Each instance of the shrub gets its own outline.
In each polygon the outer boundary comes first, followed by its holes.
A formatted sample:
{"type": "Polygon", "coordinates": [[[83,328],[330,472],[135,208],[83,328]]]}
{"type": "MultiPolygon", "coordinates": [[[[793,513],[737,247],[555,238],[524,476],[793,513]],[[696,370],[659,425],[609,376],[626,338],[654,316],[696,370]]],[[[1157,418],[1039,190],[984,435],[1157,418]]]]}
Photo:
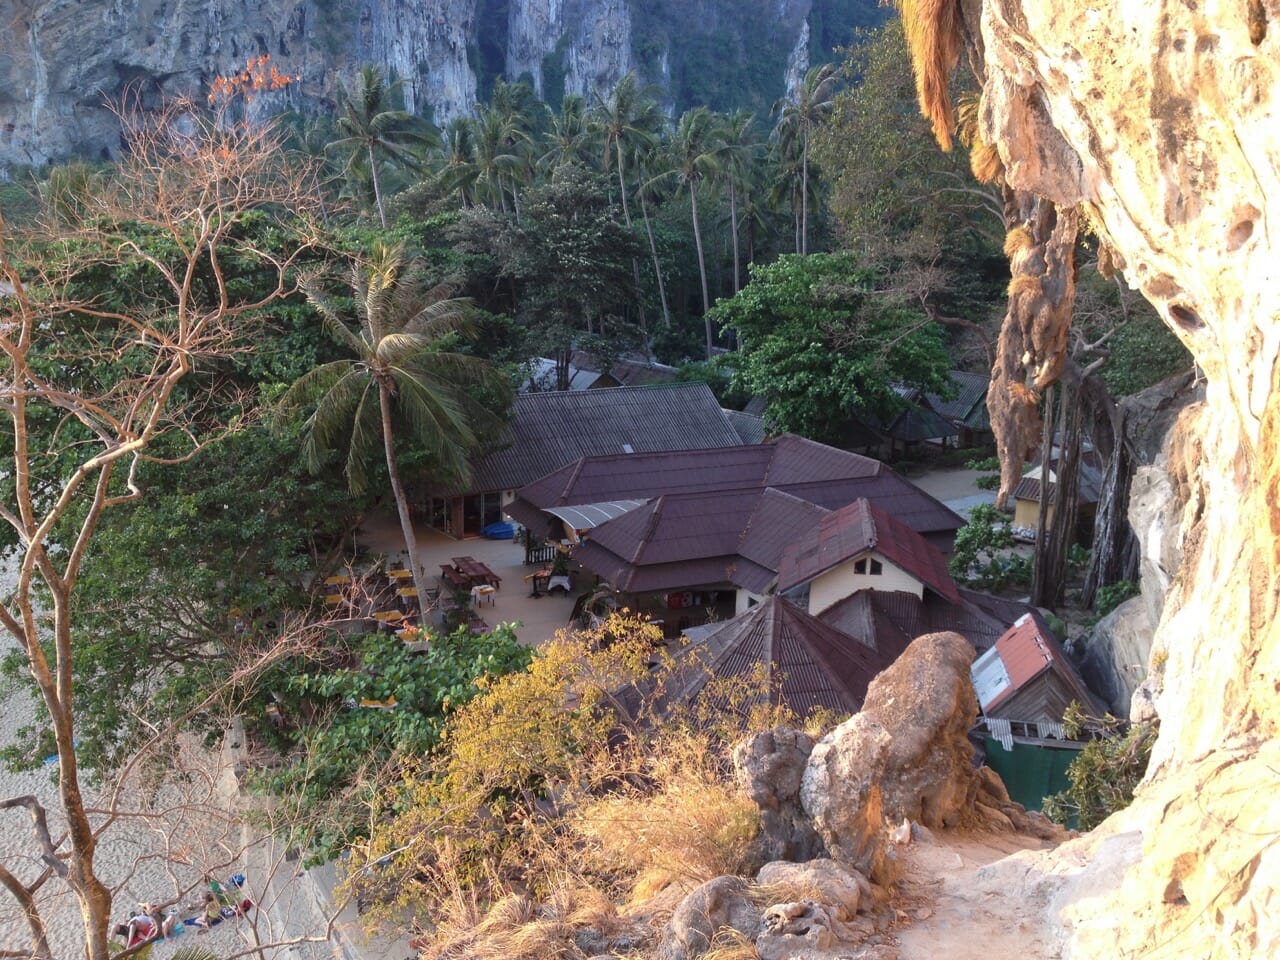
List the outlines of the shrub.
{"type": "Polygon", "coordinates": [[[1127,600],[1138,595],[1140,591],[1139,585],[1136,581],[1123,580],[1099,588],[1095,600],[1095,612],[1099,618],[1103,617],[1114,611],[1121,604],[1127,600]]]}
{"type": "Polygon", "coordinates": [[[1128,806],[1146,770],[1158,729],[1155,724],[1135,724],[1131,726],[1109,715],[1101,719],[1087,717],[1078,703],[1073,703],[1066,713],[1065,722],[1067,735],[1075,739],[1088,729],[1099,736],[1087,743],[1066,770],[1070,785],[1065,791],[1044,798],[1042,810],[1049,818],[1065,825],[1073,821],[1081,830],[1090,830],[1111,814],[1128,806]]]}

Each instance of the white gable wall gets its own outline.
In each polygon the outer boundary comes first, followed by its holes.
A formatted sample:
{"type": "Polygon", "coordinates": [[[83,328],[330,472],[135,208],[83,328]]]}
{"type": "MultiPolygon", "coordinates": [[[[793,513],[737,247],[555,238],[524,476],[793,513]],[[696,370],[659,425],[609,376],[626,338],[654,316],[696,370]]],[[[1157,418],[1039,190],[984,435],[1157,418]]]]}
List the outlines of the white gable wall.
{"type": "Polygon", "coordinates": [[[919,599],[923,599],[923,583],[887,560],[881,555],[873,551],[851,559],[814,579],[810,586],[808,612],[812,615],[816,615],[858,591],[870,589],[884,592],[897,591],[912,593],[919,599]],[[856,569],[858,561],[865,559],[879,562],[881,570],[880,574],[858,573],[856,569]]]}

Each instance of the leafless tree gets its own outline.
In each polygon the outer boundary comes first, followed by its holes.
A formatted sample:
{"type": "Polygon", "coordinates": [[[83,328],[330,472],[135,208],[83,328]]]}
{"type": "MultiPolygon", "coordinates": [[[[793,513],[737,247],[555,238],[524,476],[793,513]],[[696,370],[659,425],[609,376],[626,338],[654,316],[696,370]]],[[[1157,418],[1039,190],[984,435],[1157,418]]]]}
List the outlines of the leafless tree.
{"type": "Polygon", "coordinates": [[[244,325],[268,304],[292,290],[295,260],[312,242],[305,233],[284,253],[249,244],[241,224],[250,213],[304,223],[312,187],[305,172],[288,165],[273,127],[232,121],[182,100],[151,114],[138,107],[120,110],[127,155],[79,206],[76,219],[37,233],[11,231],[0,216],[0,405],[11,429],[12,455],[0,517],[14,529],[18,543],[17,587],[0,607],[0,624],[17,640],[49,718],[58,760],[58,820],[65,823],[65,837],[50,831],[45,809],[31,796],[0,802],[0,810],[27,809],[45,872],[32,881],[0,863],[0,882],[22,907],[34,946],[25,956],[52,958],[34,894],[52,878],[69,885],[81,909],[88,958],[106,960],[112,895],[94,863],[102,826],[85,796],[75,751],[76,699],[72,665],[75,654],[71,600],[103,512],[142,496],[136,473],[142,462],[187,459],[222,430],[206,383],[179,390],[179,384],[209,361],[249,347],[244,325]],[[232,258],[272,277],[265,292],[245,296],[229,277],[232,258]],[[89,271],[144,292],[144,296],[112,297],[109,290],[87,291],[83,279],[89,271]]]}

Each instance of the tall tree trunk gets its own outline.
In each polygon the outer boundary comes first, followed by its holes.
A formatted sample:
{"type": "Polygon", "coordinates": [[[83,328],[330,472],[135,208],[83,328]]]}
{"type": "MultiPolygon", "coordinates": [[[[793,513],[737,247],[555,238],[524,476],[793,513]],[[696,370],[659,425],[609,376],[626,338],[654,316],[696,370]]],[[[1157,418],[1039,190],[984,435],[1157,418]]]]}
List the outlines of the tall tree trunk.
{"type": "Polygon", "coordinates": [[[663,315],[664,326],[668,328],[671,326],[671,317],[666,290],[651,224],[642,190],[638,194],[655,273],[663,315]]]}
{"type": "Polygon", "coordinates": [[[387,223],[383,201],[377,164],[372,143],[368,143],[368,153],[375,196],[375,201],[379,216],[381,226],[384,231],[387,227],[387,223]]]}
{"type": "Polygon", "coordinates": [[[808,154],[809,142],[807,129],[802,136],[803,143],[802,150],[802,178],[801,201],[801,246],[800,253],[805,256],[808,252],[808,230],[807,225],[808,189],[808,154]]]}
{"type": "MultiPolygon", "coordinates": [[[[639,317],[639,323],[644,341],[644,351],[647,359],[650,355],[649,337],[646,316],[641,295],[641,282],[638,258],[634,256],[631,258],[637,302],[637,309],[639,317]]],[[[629,232],[633,225],[630,215],[623,169],[623,154],[620,141],[618,141],[617,149],[618,163],[618,179],[624,214],[624,220],[629,232]]]]}
{"type": "MultiPolygon", "coordinates": [[[[1048,530],[1038,534],[1035,576],[1032,593],[1032,603],[1055,610],[1062,602],[1068,572],[1067,557],[1073,541],[1079,505],[1079,456],[1083,416],[1078,383],[1073,383],[1064,377],[1058,384],[1059,400],[1058,458],[1054,464],[1056,477],[1054,482],[1053,517],[1048,530]]],[[[1046,473],[1042,471],[1041,500],[1045,499],[1046,473]]],[[[1045,456],[1051,456],[1051,447],[1045,456]]]]}
{"type": "Polygon", "coordinates": [[[417,543],[406,493],[403,487],[398,470],[391,425],[393,420],[390,389],[379,382],[379,398],[384,448],[389,478],[409,556],[410,567],[417,592],[417,599],[421,626],[425,629],[429,622],[429,613],[426,601],[426,579],[418,554],[417,543]]]}
{"type": "Polygon", "coordinates": [[[731,218],[734,294],[740,293],[740,259],[736,194],[736,185],[730,180],[729,191],[731,218]]]}
{"type": "Polygon", "coordinates": [[[690,181],[691,208],[695,239],[700,275],[706,343],[706,357],[708,361],[712,358],[713,340],[713,334],[709,312],[710,307],[706,271],[696,198],[695,181],[690,181]]]}

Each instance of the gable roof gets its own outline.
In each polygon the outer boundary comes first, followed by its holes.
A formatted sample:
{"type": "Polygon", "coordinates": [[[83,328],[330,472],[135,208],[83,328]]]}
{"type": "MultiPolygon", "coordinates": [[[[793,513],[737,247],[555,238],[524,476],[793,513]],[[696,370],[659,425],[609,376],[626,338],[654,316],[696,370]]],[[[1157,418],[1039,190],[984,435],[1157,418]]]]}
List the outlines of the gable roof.
{"type": "Polygon", "coordinates": [[[759,444],[766,442],[767,436],[762,417],[740,411],[725,409],[724,414],[740,437],[744,444],[759,444]]]}
{"type": "MultiPolygon", "coordinates": [[[[803,716],[820,707],[851,714],[861,708],[869,682],[889,663],[881,655],[813,617],[781,597],[771,596],[755,607],[705,633],[700,641],[691,645],[683,655],[700,663],[690,663],[673,699],[686,703],[705,695],[708,679],[752,681],[757,690],[751,701],[738,707],[747,711],[758,702],[783,703],[803,716]]],[[[717,706],[728,707],[727,697],[716,689],[717,706]]]]}
{"type": "Polygon", "coordinates": [[[778,589],[784,591],[814,579],[841,564],[868,551],[876,552],[940,595],[954,603],[961,602],[943,555],[909,526],[878,507],[864,497],[821,518],[809,533],[794,538],[783,552],[779,566],[778,589]]]}
{"type": "Polygon", "coordinates": [[[983,713],[989,713],[1044,674],[1052,672],[1068,687],[1075,698],[1088,708],[1096,706],[1094,699],[1043,619],[1033,611],[1028,611],[999,638],[994,646],[975,661],[972,670],[983,713]]]}
{"type": "Polygon", "coordinates": [[[942,395],[926,391],[925,397],[932,409],[945,418],[957,422],[968,422],[977,407],[985,406],[984,401],[990,385],[990,375],[953,370],[948,373],[954,393],[953,399],[943,399],[942,395]]]}
{"type": "MultiPolygon", "coordinates": [[[[686,449],[691,442],[707,448],[738,447],[742,442],[705,383],[691,383],[660,386],[524,393],[514,399],[511,420],[499,441],[500,447],[475,462],[470,491],[517,489],[582,458],[610,454],[626,455],[627,446],[637,454],[686,449]]],[[[624,495],[598,497],[578,502],[595,502],[632,498],[624,495]]]]}

